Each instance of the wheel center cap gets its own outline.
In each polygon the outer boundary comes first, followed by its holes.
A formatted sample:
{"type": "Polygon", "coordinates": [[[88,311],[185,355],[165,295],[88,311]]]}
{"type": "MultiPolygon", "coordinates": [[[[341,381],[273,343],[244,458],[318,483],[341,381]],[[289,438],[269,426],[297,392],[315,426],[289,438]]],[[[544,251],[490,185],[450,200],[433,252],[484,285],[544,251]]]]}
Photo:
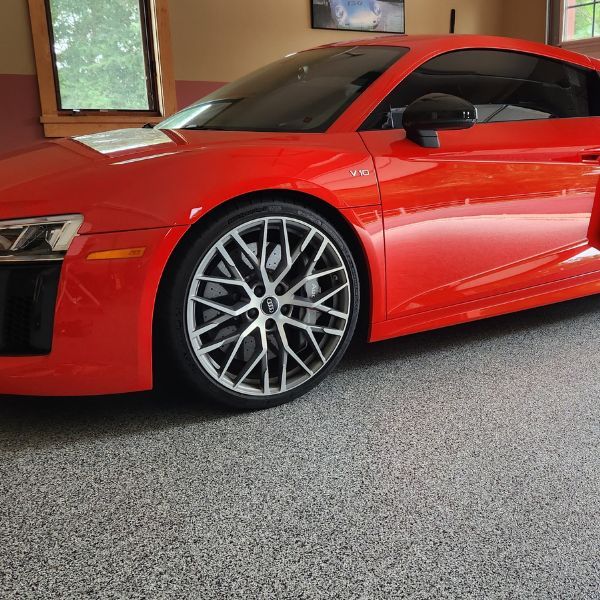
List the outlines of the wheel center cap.
{"type": "Polygon", "coordinates": [[[263,300],[261,305],[262,311],[267,315],[271,316],[276,313],[279,307],[279,303],[277,299],[273,297],[268,297],[263,300]]]}

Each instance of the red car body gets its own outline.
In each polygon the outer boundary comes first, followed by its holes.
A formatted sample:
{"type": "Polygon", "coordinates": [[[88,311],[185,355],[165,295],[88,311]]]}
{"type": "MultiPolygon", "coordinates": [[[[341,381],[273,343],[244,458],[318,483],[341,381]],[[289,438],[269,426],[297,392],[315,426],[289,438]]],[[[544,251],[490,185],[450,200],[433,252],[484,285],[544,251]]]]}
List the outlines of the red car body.
{"type": "Polygon", "coordinates": [[[348,222],[362,248],[369,277],[370,301],[370,342],[492,316],[600,292],[600,208],[596,201],[600,179],[600,121],[599,117],[483,124],[466,131],[440,132],[441,148],[424,148],[407,140],[402,130],[358,132],[361,122],[404,77],[432,57],[461,48],[505,49],[539,55],[598,70],[600,61],[532,42],[478,36],[376,38],[351,45],[398,45],[411,50],[374,83],[323,133],[267,133],[200,131],[169,131],[163,144],[102,154],[74,140],[53,141],[0,159],[0,220],[78,213],[85,219],[64,260],[56,305],[52,351],[46,356],[0,356],[0,394],[68,395],[102,394],[151,389],[153,383],[152,348],[153,309],[160,281],[171,254],[190,227],[201,226],[202,216],[231,199],[265,190],[277,190],[318,206],[328,206],[348,222]],[[91,252],[145,247],[144,255],[127,259],[87,260],[91,252]]]}

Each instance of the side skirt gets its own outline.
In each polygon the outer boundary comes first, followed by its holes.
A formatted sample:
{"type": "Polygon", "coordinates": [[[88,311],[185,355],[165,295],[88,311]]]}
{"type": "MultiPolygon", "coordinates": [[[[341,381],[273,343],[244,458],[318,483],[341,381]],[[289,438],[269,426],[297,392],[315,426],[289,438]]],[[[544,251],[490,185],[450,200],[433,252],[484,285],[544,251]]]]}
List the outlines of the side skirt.
{"type": "Polygon", "coordinates": [[[401,336],[445,327],[552,304],[600,293],[600,271],[574,277],[484,299],[420,313],[372,324],[369,342],[374,342],[401,336]]]}

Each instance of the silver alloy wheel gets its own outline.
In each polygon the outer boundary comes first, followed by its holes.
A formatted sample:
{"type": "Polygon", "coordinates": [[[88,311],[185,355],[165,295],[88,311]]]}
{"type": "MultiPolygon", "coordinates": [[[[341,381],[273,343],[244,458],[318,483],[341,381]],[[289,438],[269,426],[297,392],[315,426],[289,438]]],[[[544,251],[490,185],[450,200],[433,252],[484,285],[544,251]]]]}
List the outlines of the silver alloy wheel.
{"type": "Polygon", "coordinates": [[[226,234],[208,251],[195,272],[187,297],[187,335],[199,364],[215,380],[227,388],[245,394],[257,396],[270,396],[288,391],[311,379],[332,358],[346,331],[351,303],[351,290],[348,272],[339,252],[331,241],[321,230],[302,220],[286,217],[264,217],[238,226],[226,234]]]}

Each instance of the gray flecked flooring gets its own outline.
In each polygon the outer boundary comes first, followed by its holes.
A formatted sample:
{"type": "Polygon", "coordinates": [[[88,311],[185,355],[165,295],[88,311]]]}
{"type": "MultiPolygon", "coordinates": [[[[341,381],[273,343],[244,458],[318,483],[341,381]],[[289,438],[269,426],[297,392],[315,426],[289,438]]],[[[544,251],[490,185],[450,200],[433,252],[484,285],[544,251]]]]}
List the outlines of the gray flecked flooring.
{"type": "Polygon", "coordinates": [[[600,598],[600,296],[566,304],[356,349],[325,384],[297,403],[265,412],[244,414],[204,405],[181,389],[169,396],[153,394],[74,400],[3,399],[0,403],[0,599],[176,599],[600,598]]]}

